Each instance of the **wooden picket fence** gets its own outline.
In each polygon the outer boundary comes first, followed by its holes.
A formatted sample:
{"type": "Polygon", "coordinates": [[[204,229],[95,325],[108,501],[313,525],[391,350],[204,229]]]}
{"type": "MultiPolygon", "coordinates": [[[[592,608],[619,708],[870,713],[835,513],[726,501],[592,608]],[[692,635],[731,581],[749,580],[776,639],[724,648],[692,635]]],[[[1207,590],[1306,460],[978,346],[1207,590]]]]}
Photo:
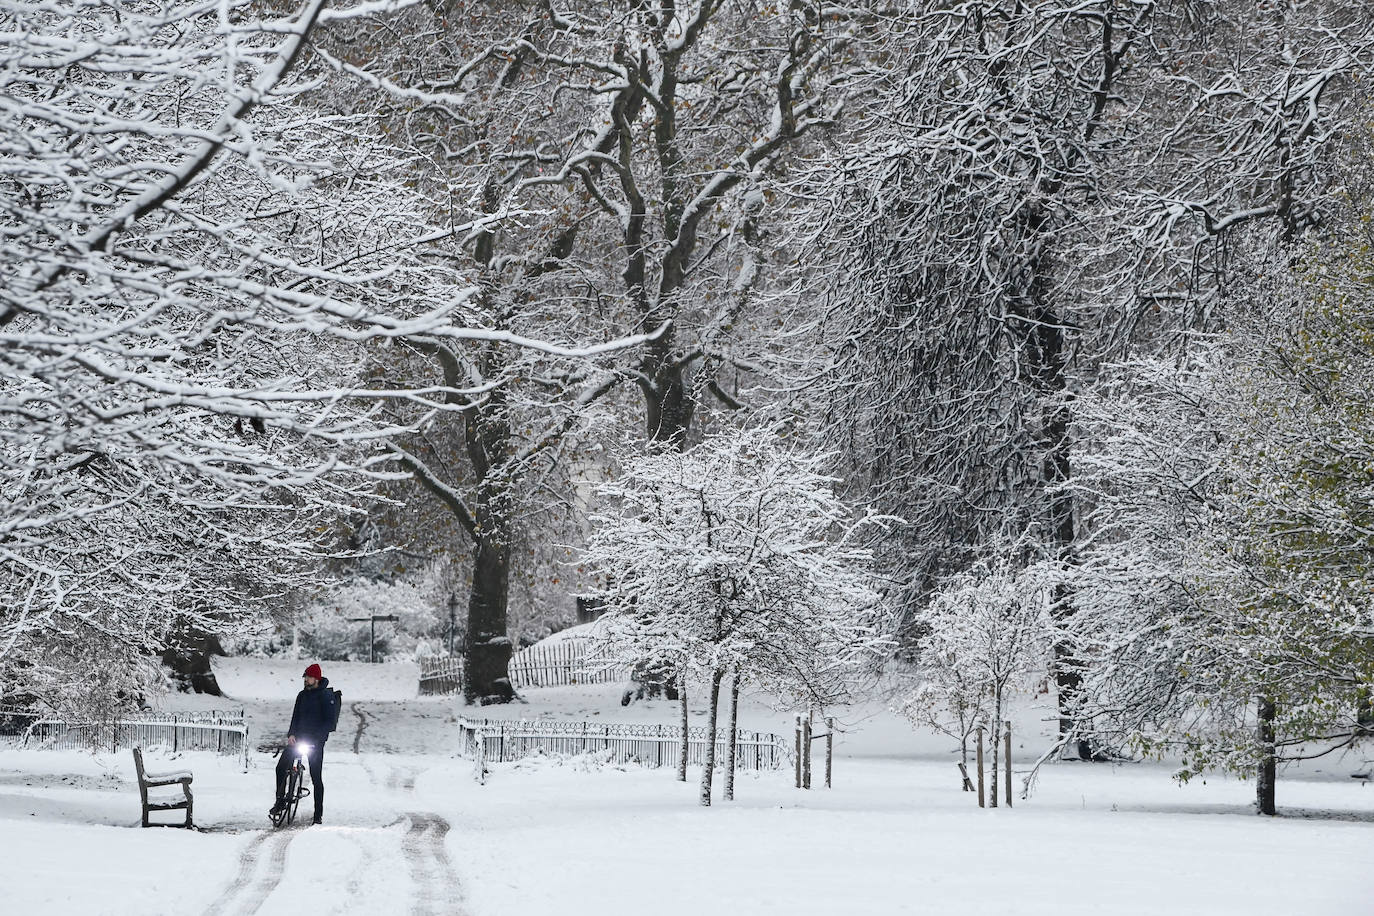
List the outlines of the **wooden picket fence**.
{"type": "MultiPolygon", "coordinates": [[[[461,754],[474,760],[479,780],[485,777],[487,763],[511,762],[535,754],[567,756],[592,753],[605,755],[607,762],[640,764],[649,767],[677,766],[682,749],[682,729],[678,726],[576,722],[539,719],[535,720],[461,719],[461,754]]],[[[740,729],[735,734],[737,768],[748,770],[776,770],[792,764],[792,742],[778,735],[740,729]]],[[[702,766],[712,739],[705,727],[688,728],[688,763],[702,766]]],[[[715,737],[717,767],[724,764],[730,737],[729,729],[717,729],[715,737]]]]}
{"type": "Polygon", "coordinates": [[[246,768],[248,759],[248,731],[243,710],[228,712],[212,711],[171,714],[138,713],[136,717],[103,721],[68,721],[20,710],[0,710],[0,744],[18,748],[62,750],[69,749],[117,751],[134,747],[163,746],[174,752],[185,750],[208,751],[226,755],[241,756],[246,768]]]}
{"type": "Polygon", "coordinates": [[[590,650],[588,640],[571,638],[549,643],[540,643],[519,651],[513,655],[508,670],[512,685],[518,687],[542,687],[623,682],[632,679],[629,667],[593,654],[590,650]]]}
{"type": "MultiPolygon", "coordinates": [[[[557,642],[537,644],[514,653],[508,666],[508,676],[513,687],[543,687],[626,682],[632,679],[629,666],[612,662],[592,653],[586,639],[566,639],[557,642]]],[[[461,691],[463,666],[460,656],[433,656],[420,659],[419,691],[421,695],[451,694],[461,691]]]]}
{"type": "Polygon", "coordinates": [[[461,692],[463,667],[461,656],[431,656],[419,660],[419,695],[445,695],[461,692]]]}

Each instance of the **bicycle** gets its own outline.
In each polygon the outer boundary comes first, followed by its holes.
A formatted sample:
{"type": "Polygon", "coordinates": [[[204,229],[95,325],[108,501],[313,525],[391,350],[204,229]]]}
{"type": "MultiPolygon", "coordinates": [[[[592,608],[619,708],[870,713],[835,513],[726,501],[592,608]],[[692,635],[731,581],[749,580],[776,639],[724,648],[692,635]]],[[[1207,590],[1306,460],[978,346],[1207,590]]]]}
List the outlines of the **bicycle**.
{"type": "Polygon", "coordinates": [[[308,755],[311,749],[311,745],[298,741],[293,747],[295,758],[288,772],[284,805],[279,808],[275,805],[269,813],[269,818],[275,827],[293,824],[301,798],[309,797],[311,791],[308,785],[308,755]]]}

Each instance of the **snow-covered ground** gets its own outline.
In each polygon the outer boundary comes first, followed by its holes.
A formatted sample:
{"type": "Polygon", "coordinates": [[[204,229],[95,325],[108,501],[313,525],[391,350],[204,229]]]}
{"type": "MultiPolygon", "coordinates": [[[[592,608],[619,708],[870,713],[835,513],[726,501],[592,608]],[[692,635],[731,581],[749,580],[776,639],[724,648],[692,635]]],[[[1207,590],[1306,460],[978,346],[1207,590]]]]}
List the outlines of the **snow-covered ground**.
{"type": "MultiPolygon", "coordinates": [[[[833,789],[795,790],[789,772],[740,775],[736,802],[697,807],[695,777],[684,786],[669,771],[607,766],[586,758],[494,765],[486,786],[475,783],[470,762],[455,757],[454,715],[475,713],[446,698],[417,698],[412,665],[332,664],[325,673],[345,693],[346,717],[326,750],[326,825],[266,830],[273,760],[254,752],[247,773],[231,759],[183,752],[173,765],[194,770],[198,832],[141,829],[131,755],[0,750],[0,870],[6,877],[0,912],[49,914],[328,913],[560,914],[656,913],[921,914],[973,913],[1056,914],[1083,909],[1123,914],[1374,914],[1367,876],[1374,825],[1374,788],[1350,777],[1359,760],[1318,761],[1280,778],[1280,818],[1250,814],[1253,785],[1221,777],[1178,787],[1165,766],[1057,764],[1045,769],[1035,793],[1012,809],[982,810],[959,788],[948,738],[915,734],[876,705],[844,714],[833,789]]],[[[250,718],[253,743],[278,739],[300,679],[298,663],[228,658],[216,670],[232,701],[170,696],[168,709],[243,707],[250,718]]],[[[619,706],[620,687],[525,690],[526,702],[480,713],[673,723],[677,706],[660,700],[619,706]]],[[[1029,709],[1018,724],[1017,766],[1028,765],[1041,747],[1035,713],[1029,709]]],[[[789,718],[749,701],[742,710],[745,727],[785,731],[789,718]]],[[[149,768],[169,768],[171,754],[150,751],[149,768]]]]}

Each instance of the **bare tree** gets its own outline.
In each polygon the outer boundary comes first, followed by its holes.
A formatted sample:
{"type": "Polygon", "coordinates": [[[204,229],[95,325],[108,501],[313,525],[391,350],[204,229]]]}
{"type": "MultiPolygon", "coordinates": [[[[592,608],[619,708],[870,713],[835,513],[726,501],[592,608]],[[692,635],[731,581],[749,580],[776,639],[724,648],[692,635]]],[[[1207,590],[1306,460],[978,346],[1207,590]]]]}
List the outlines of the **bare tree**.
{"type": "Polygon", "coordinates": [[[854,42],[874,17],[861,6],[843,9],[695,0],[646,4],[506,4],[438,10],[422,23],[412,14],[403,20],[417,31],[421,63],[337,60],[337,65],[414,108],[405,123],[418,144],[431,151],[449,187],[455,180],[489,208],[511,199],[544,218],[503,222],[478,242],[476,252],[492,289],[515,290],[538,274],[557,279],[563,295],[583,297],[604,327],[653,335],[627,373],[643,393],[648,437],[682,443],[703,392],[734,408],[738,403],[717,377],[724,366],[755,367],[734,352],[762,272],[768,211],[763,185],[802,149],[801,141],[834,121],[844,104],[854,42]],[[449,29],[450,16],[463,18],[463,30],[449,29]]]}

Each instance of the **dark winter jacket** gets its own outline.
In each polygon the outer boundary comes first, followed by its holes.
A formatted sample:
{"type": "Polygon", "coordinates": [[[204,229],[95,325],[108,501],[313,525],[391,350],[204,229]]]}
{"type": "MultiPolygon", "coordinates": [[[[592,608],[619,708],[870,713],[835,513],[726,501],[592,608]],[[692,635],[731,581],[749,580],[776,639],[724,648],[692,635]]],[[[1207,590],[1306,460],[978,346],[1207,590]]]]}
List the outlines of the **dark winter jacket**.
{"type": "Polygon", "coordinates": [[[334,718],[333,705],[335,701],[335,695],[328,687],[328,679],[323,677],[315,687],[301,690],[296,699],[288,734],[299,739],[307,739],[321,745],[326,741],[334,718]]]}

